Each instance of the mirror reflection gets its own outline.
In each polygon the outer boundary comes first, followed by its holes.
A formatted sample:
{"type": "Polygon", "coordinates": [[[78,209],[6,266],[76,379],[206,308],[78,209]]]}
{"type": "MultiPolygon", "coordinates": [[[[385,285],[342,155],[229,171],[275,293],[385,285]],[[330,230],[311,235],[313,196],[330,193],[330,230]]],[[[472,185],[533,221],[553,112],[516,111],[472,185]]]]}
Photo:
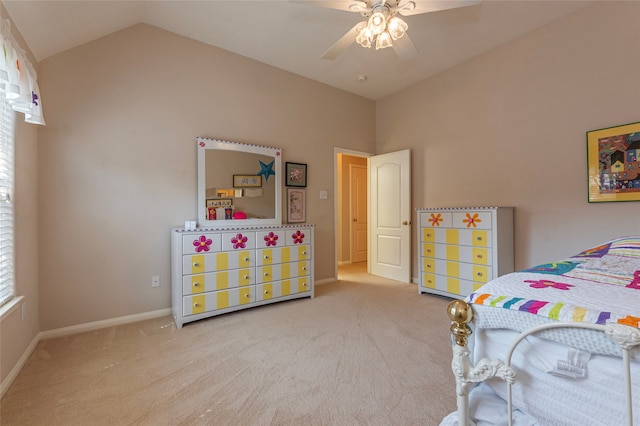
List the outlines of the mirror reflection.
{"type": "Polygon", "coordinates": [[[280,174],[281,156],[281,149],[197,137],[198,147],[198,217],[200,226],[231,226],[281,224],[281,178],[280,174]]]}

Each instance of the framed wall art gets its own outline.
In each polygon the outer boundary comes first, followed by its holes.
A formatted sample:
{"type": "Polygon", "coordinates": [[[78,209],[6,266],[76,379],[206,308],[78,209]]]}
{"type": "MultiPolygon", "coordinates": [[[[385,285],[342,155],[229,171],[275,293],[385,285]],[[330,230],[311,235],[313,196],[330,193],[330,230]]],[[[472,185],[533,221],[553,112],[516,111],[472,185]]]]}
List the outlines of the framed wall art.
{"type": "Polygon", "coordinates": [[[306,216],[305,189],[291,188],[287,188],[287,219],[289,223],[297,223],[306,221],[306,216]]]}
{"type": "Polygon", "coordinates": [[[233,188],[256,187],[262,187],[262,175],[233,175],[233,188]]]}
{"type": "Polygon", "coordinates": [[[640,201],[640,122],[606,128],[587,132],[588,193],[588,202],[640,201]]]}
{"type": "Polygon", "coordinates": [[[307,186],[307,164],[286,162],[285,164],[286,176],[286,186],[305,187],[307,186]]]}

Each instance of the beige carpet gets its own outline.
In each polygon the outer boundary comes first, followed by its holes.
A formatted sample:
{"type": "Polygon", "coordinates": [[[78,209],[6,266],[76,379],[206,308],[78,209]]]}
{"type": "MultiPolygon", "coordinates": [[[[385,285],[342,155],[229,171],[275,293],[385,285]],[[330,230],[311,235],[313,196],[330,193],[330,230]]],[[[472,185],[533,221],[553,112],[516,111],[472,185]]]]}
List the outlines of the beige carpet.
{"type": "Polygon", "coordinates": [[[369,276],[353,265],[341,273],[339,282],[317,286],[315,299],[301,299],[229,314],[189,324],[177,331],[170,317],[161,318],[42,341],[17,379],[1,401],[0,420],[2,425],[393,425],[437,425],[444,416],[455,409],[454,383],[450,367],[451,352],[446,311],[447,299],[434,296],[418,295],[416,286],[369,276]]]}

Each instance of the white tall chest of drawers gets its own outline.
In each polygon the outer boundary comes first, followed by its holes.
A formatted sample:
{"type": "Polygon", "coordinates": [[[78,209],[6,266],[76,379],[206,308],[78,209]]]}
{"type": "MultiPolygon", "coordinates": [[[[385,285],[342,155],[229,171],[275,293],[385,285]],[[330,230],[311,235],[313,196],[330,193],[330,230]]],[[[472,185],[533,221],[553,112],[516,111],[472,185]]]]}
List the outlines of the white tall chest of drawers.
{"type": "Polygon", "coordinates": [[[499,276],[514,271],[513,237],[513,207],[472,207],[470,208],[427,208],[417,209],[418,226],[419,258],[419,293],[432,293],[457,298],[464,298],[487,282],[499,276]]]}
{"type": "Polygon", "coordinates": [[[221,314],[280,301],[314,296],[313,247],[314,229],[312,225],[293,226],[289,225],[187,230],[175,227],[171,232],[172,260],[172,314],[178,329],[186,323],[221,314]]]}

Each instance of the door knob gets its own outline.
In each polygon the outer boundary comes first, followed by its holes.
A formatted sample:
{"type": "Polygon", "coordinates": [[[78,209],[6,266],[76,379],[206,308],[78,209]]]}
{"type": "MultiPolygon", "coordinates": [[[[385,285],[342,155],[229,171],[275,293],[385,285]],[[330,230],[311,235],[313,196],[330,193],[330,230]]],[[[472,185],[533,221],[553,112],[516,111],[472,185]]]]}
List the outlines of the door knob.
{"type": "Polygon", "coordinates": [[[353,218],[352,220],[353,222],[357,222],[357,218],[353,218]]]}
{"type": "Polygon", "coordinates": [[[403,221],[402,224],[404,225],[408,225],[411,223],[408,221],[403,221]]]}

